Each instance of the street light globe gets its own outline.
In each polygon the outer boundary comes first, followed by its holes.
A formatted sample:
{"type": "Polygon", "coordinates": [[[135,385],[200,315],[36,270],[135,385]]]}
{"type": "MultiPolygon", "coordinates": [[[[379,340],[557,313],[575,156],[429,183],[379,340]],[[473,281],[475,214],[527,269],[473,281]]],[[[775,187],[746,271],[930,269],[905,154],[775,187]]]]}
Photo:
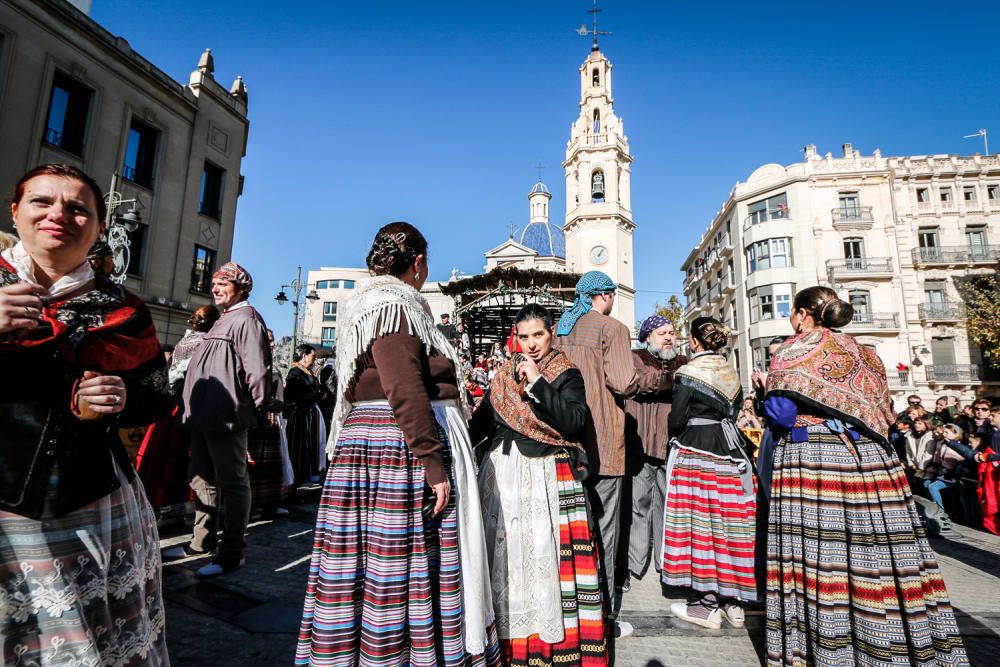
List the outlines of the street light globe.
{"type": "Polygon", "coordinates": [[[279,304],[283,304],[288,302],[288,297],[282,289],[275,298],[275,299],[279,304]]]}

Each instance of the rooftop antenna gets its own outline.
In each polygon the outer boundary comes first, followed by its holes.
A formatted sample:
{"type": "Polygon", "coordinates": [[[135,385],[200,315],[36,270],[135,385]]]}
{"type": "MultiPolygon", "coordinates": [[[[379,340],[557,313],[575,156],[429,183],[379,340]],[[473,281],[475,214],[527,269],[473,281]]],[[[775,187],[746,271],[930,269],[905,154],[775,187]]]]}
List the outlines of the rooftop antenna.
{"type": "Polygon", "coordinates": [[[990,155],[988,144],[988,138],[986,129],[981,128],[975,133],[968,135],[964,135],[963,138],[972,138],[980,136],[983,138],[984,144],[984,155],[990,155]]]}
{"type": "Polygon", "coordinates": [[[593,7],[587,11],[593,15],[593,25],[592,29],[588,29],[586,24],[582,24],[576,31],[580,36],[584,36],[593,35],[593,42],[592,51],[599,51],[598,40],[598,36],[603,35],[611,35],[612,33],[608,31],[603,31],[599,30],[598,15],[602,10],[597,5],[597,0],[593,0],[593,7]]]}
{"type": "Polygon", "coordinates": [[[539,162],[535,167],[538,171],[538,181],[542,183],[542,173],[544,169],[544,165],[543,164],[539,162]]]}

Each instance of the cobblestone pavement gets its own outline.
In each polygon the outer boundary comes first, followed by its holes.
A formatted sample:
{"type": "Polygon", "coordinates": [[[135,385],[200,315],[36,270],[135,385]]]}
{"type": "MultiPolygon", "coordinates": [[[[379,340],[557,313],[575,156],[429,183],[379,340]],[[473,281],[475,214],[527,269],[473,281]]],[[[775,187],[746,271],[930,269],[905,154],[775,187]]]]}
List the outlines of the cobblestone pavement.
{"type": "MultiPolygon", "coordinates": [[[[192,574],[206,559],[189,559],[164,565],[168,643],[173,667],[284,666],[292,663],[307,574],[318,491],[312,491],[290,506],[288,516],[252,522],[248,532],[247,565],[229,575],[210,581],[197,581],[192,574]]],[[[621,618],[634,624],[635,636],[617,642],[614,652],[618,667],[669,667],[675,665],[734,667],[759,666],[763,640],[761,611],[748,614],[747,629],[704,630],[676,621],[668,613],[669,602],[653,573],[634,583],[623,599],[621,618]]],[[[950,537],[933,540],[973,666],[988,667],[1000,662],[1000,537],[958,526],[950,537]]],[[[161,529],[163,546],[184,543],[189,533],[181,527],[161,529]]]]}

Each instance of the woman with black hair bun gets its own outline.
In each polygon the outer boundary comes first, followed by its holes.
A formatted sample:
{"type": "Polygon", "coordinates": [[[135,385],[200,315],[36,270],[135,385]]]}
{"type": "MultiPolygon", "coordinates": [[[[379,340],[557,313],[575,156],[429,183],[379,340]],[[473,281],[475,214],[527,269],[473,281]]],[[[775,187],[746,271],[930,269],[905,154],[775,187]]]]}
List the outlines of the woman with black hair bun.
{"type": "Polygon", "coordinates": [[[285,413],[287,424],[286,430],[290,456],[294,473],[294,487],[319,480],[319,474],[325,467],[325,457],[320,439],[317,403],[323,396],[323,389],[312,370],[315,359],[315,350],[310,344],[299,344],[293,352],[293,364],[286,376],[284,395],[285,413]]]}
{"type": "Polygon", "coordinates": [[[814,286],[795,294],[790,322],[796,334],[774,353],[766,382],[765,411],[774,440],[767,537],[767,665],[841,665],[968,665],[967,657],[934,552],[930,548],[903,469],[887,438],[893,416],[884,365],[875,353],[849,335],[832,330],[850,323],[854,309],[829,288],[814,286]]]}
{"type": "Polygon", "coordinates": [[[739,375],[720,351],[727,346],[732,332],[715,318],[700,317],[691,322],[689,344],[692,357],[675,372],[672,407],[667,423],[672,436],[666,467],[667,484],[664,507],[664,539],[662,577],[663,585],[686,587],[690,592],[688,601],[671,604],[671,612],[681,620],[712,629],[720,628],[723,617],[736,628],[745,626],[744,604],[757,600],[754,566],[756,481],[745,438],[733,423],[743,401],[739,375]]]}

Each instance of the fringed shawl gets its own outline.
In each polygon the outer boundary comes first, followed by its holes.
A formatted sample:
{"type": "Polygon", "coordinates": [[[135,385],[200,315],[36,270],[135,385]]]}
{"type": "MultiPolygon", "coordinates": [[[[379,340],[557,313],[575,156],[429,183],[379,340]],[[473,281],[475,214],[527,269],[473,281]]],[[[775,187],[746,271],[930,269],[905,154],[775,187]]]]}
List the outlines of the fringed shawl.
{"type": "Polygon", "coordinates": [[[702,352],[692,356],[689,361],[678,369],[674,375],[674,386],[686,386],[705,395],[719,405],[721,413],[732,416],[736,405],[741,402],[742,388],[738,374],[725,357],[715,352],[702,352]]]}
{"type": "Polygon", "coordinates": [[[886,441],[893,416],[890,406],[889,390],[884,365],[874,351],[858,343],[852,336],[821,328],[795,336],[784,343],[773,356],[766,386],[766,395],[784,395],[818,408],[834,417],[843,419],[879,440],[886,441]]]}
{"type": "MultiPolygon", "coordinates": [[[[327,448],[328,455],[332,455],[338,433],[352,407],[347,398],[348,389],[355,376],[358,359],[366,353],[377,338],[399,332],[401,323],[405,319],[410,334],[419,338],[424,344],[428,354],[437,351],[453,363],[457,374],[462,369],[457,353],[441,332],[436,328],[429,305],[416,289],[393,276],[378,276],[359,280],[351,298],[346,302],[338,331],[336,371],[338,380],[337,389],[338,398],[332,419],[327,448]]],[[[467,414],[464,392],[459,391],[463,411],[467,414]]]]}

